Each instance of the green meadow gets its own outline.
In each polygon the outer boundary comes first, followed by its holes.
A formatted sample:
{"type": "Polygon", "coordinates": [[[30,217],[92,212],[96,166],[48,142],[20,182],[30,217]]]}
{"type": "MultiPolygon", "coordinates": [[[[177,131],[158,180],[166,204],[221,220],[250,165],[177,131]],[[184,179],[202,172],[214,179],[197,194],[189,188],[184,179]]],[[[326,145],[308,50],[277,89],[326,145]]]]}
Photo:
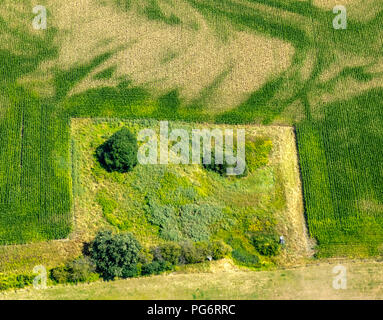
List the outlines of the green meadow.
{"type": "MultiPolygon", "coordinates": [[[[300,203],[299,188],[296,184],[300,174],[295,170],[294,157],[281,159],[283,153],[278,145],[284,141],[284,150],[295,152],[289,149],[295,147],[290,128],[235,127],[234,135],[237,129],[246,129],[246,152],[247,166],[244,174],[239,176],[225,176],[206,168],[201,164],[139,164],[129,173],[109,172],[104,169],[95,155],[96,148],[114,133],[124,127],[128,128],[135,134],[144,129],[155,129],[158,139],[160,123],[155,120],[81,119],[72,119],[71,130],[76,223],[81,226],[82,232],[87,231],[90,239],[97,229],[109,227],[117,232],[131,231],[145,247],[171,241],[179,243],[190,241],[195,242],[221,240],[229,245],[233,250],[231,255],[238,264],[249,267],[265,268],[283,262],[286,256],[297,259],[302,257],[307,250],[302,229],[304,225],[301,210],[288,211],[292,204],[296,205],[300,203]],[[260,234],[278,238],[282,233],[291,239],[291,243],[281,249],[282,253],[281,257],[262,255],[254,248],[253,237],[260,234]]],[[[208,129],[209,125],[183,122],[170,122],[169,132],[174,129],[183,129],[191,135],[192,129],[208,129]]],[[[222,130],[233,126],[217,126],[222,130]]],[[[175,155],[171,151],[170,160],[175,155]]]]}

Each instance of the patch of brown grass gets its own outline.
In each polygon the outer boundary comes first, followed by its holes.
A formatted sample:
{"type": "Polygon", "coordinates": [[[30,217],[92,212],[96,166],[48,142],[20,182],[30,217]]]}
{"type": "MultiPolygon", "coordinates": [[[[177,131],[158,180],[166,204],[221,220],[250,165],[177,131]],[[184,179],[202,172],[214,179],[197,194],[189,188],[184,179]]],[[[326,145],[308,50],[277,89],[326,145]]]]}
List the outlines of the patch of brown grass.
{"type": "Polygon", "coordinates": [[[313,0],[313,4],[318,7],[327,10],[331,11],[337,5],[342,5],[346,7],[347,11],[347,15],[348,17],[358,21],[367,21],[374,17],[379,10],[380,10],[379,5],[379,0],[341,0],[343,1],[335,0],[313,0]]]}
{"type": "Polygon", "coordinates": [[[191,103],[202,96],[205,88],[211,86],[213,80],[225,71],[230,70],[227,75],[216,87],[206,101],[205,107],[214,110],[230,109],[246,99],[248,95],[263,85],[269,78],[277,75],[290,65],[294,50],[291,45],[282,41],[243,31],[230,33],[224,42],[218,35],[216,28],[209,23],[192,7],[186,1],[177,1],[170,10],[182,19],[182,25],[168,25],[162,22],[149,20],[134,8],[126,13],[116,9],[109,1],[103,6],[91,0],[71,0],[62,3],[52,2],[52,10],[55,23],[61,32],[57,40],[60,47],[60,55],[56,65],[62,69],[87,62],[101,53],[118,50],[111,58],[94,70],[72,90],[71,94],[82,92],[90,88],[116,85],[116,80],[126,76],[133,80],[134,84],[147,87],[155,94],[159,95],[178,87],[185,103],[191,103]],[[103,68],[117,66],[113,80],[94,80],[93,76],[103,68]],[[163,58],[168,51],[176,53],[173,58],[164,62],[163,58]],[[198,28],[190,27],[198,24],[198,28]]]}

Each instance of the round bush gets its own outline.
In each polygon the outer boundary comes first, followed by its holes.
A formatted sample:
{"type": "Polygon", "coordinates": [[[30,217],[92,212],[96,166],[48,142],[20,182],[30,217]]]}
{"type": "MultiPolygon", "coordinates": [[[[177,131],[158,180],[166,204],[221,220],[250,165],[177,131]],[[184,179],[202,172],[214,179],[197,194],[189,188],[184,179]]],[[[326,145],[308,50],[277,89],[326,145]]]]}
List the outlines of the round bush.
{"type": "Polygon", "coordinates": [[[216,163],[216,159],[215,148],[213,148],[211,154],[211,163],[209,164],[203,164],[204,168],[208,170],[213,171],[223,176],[225,176],[227,173],[228,164],[227,164],[225,160],[224,160],[222,164],[218,164],[216,163]]]}
{"type": "Polygon", "coordinates": [[[267,256],[274,256],[278,254],[279,253],[280,245],[275,235],[267,235],[261,234],[259,235],[255,235],[252,237],[252,241],[255,248],[260,254],[267,256]]]}
{"type": "Polygon", "coordinates": [[[69,270],[70,270],[70,274],[69,278],[70,282],[78,283],[79,282],[88,282],[92,281],[96,278],[97,280],[98,275],[94,272],[96,272],[96,267],[92,260],[90,258],[86,257],[82,257],[68,263],[67,265],[69,270]]]}
{"type": "Polygon", "coordinates": [[[231,247],[226,244],[221,240],[218,240],[210,242],[208,248],[209,252],[214,260],[218,260],[223,258],[231,252],[231,247]]]}
{"type": "Polygon", "coordinates": [[[172,266],[173,267],[171,263],[166,261],[154,261],[150,263],[142,266],[142,269],[141,274],[144,275],[159,274],[163,272],[172,270],[172,266]]]}
{"type": "Polygon", "coordinates": [[[185,242],[181,244],[181,251],[180,262],[183,264],[190,264],[199,263],[207,260],[207,256],[209,255],[208,243],[204,242],[185,242]]]}
{"type": "MultiPolygon", "coordinates": [[[[226,160],[224,155],[223,158],[223,163],[221,164],[214,163],[216,162],[216,155],[214,147],[212,150],[211,157],[211,163],[209,164],[203,164],[203,167],[208,170],[211,171],[215,172],[224,177],[227,177],[228,169],[233,167],[234,169],[235,165],[229,165],[226,160]]],[[[244,170],[241,174],[236,175],[237,178],[246,177],[248,174],[248,169],[247,165],[245,165],[244,170]]]]}
{"type": "Polygon", "coordinates": [[[95,264],[87,257],[82,257],[68,263],[64,266],[54,268],[50,272],[50,278],[56,283],[68,283],[91,282],[98,279],[99,275],[95,272],[96,268],[95,264]]]}
{"type": "Polygon", "coordinates": [[[139,264],[143,265],[148,264],[152,262],[154,257],[153,258],[152,250],[150,250],[146,248],[142,248],[139,254],[138,260],[139,264]]]}
{"type": "Polygon", "coordinates": [[[123,128],[114,134],[103,144],[97,148],[96,153],[98,159],[101,164],[106,170],[110,171],[115,171],[123,173],[130,171],[136,166],[138,162],[137,157],[138,149],[137,140],[134,134],[132,134],[127,128],[123,128]]]}
{"type": "Polygon", "coordinates": [[[174,265],[178,264],[180,256],[181,256],[181,246],[175,243],[165,243],[153,249],[153,254],[154,260],[159,261],[163,261],[168,262],[172,265],[174,265]]]}
{"type": "Polygon", "coordinates": [[[60,284],[66,283],[69,282],[70,276],[70,272],[67,267],[68,266],[60,266],[50,270],[50,277],[55,283],[60,284]]]}
{"type": "Polygon", "coordinates": [[[95,262],[97,270],[105,280],[110,280],[116,277],[120,277],[124,278],[136,276],[138,272],[137,265],[139,261],[139,257],[141,248],[140,244],[131,233],[125,233],[113,235],[111,231],[103,231],[98,233],[91,247],[91,259],[95,262]]]}

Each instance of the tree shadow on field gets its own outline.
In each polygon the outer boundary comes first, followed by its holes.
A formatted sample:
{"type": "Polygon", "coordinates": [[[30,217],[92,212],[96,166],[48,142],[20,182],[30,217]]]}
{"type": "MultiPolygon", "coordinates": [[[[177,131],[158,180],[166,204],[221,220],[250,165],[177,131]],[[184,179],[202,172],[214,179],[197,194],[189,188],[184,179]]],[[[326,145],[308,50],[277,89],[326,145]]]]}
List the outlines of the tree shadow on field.
{"type": "Polygon", "coordinates": [[[56,72],[54,81],[56,89],[56,98],[58,101],[64,98],[73,87],[79,82],[83,79],[95,68],[104,62],[112,56],[114,52],[108,52],[98,56],[93,59],[88,63],[83,65],[77,66],[65,71],[60,70],[56,72]]]}
{"type": "Polygon", "coordinates": [[[130,81],[124,81],[115,87],[105,87],[88,90],[82,93],[71,96],[64,101],[65,109],[68,114],[73,117],[127,117],[129,118],[135,115],[132,106],[138,105],[150,100],[151,95],[148,90],[141,87],[133,86],[130,81]]]}
{"type": "Polygon", "coordinates": [[[0,48],[0,84],[12,83],[24,75],[32,72],[36,70],[41,62],[56,57],[58,53],[58,49],[53,44],[53,40],[57,32],[57,30],[53,28],[48,29],[43,37],[33,35],[26,33],[21,35],[19,30],[9,28],[6,22],[0,17],[0,37],[11,37],[13,40],[9,44],[14,46],[14,48],[0,48]],[[22,46],[23,54],[16,53],[22,46]]]}
{"type": "Polygon", "coordinates": [[[281,111],[279,107],[273,109],[270,102],[274,97],[281,87],[284,80],[283,76],[278,78],[270,81],[265,84],[257,91],[252,94],[251,95],[248,100],[241,104],[240,106],[233,110],[228,111],[217,116],[216,121],[220,123],[231,123],[235,124],[252,122],[255,118],[259,119],[262,123],[266,124],[272,121],[273,117],[281,111]]]}

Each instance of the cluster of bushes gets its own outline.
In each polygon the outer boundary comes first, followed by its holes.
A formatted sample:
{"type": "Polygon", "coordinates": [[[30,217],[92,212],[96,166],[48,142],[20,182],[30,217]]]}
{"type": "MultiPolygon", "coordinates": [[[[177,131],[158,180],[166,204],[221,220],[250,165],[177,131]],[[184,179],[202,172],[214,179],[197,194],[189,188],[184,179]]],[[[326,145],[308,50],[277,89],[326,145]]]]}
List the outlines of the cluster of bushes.
{"type": "MultiPolygon", "coordinates": [[[[98,233],[94,240],[89,246],[84,256],[69,262],[64,265],[51,269],[49,273],[49,279],[55,284],[92,282],[101,278],[105,280],[112,280],[116,278],[124,278],[159,274],[168,271],[174,270],[175,266],[183,264],[191,264],[203,262],[207,260],[216,260],[224,258],[231,252],[231,248],[222,241],[202,242],[185,242],[180,244],[172,242],[165,243],[148,249],[144,249],[131,233],[114,234],[110,231],[103,231],[98,233]]],[[[32,285],[36,275],[26,275],[0,274],[0,291],[15,288],[22,288],[32,285]]]]}
{"type": "Polygon", "coordinates": [[[215,260],[221,259],[230,253],[230,247],[221,241],[201,242],[193,242],[189,241],[178,244],[173,242],[165,243],[154,247],[148,250],[142,248],[132,234],[128,233],[117,235],[113,235],[107,231],[99,234],[92,246],[92,257],[98,267],[98,269],[102,274],[103,278],[125,277],[132,277],[142,275],[158,274],[163,272],[172,270],[176,265],[198,263],[208,260],[208,259],[215,260]],[[112,259],[107,258],[107,264],[105,260],[105,255],[96,254],[95,248],[99,248],[98,240],[105,235],[114,237],[116,244],[109,243],[110,249],[116,256],[112,259]],[[129,253],[123,250],[116,250],[112,247],[119,246],[121,236],[127,240],[126,247],[129,253]],[[121,268],[122,272],[114,272],[121,268]]]}
{"type": "Polygon", "coordinates": [[[232,252],[232,257],[238,262],[243,265],[251,267],[259,267],[260,265],[260,258],[256,255],[252,253],[241,247],[236,247],[232,252]]]}
{"type": "Polygon", "coordinates": [[[67,283],[73,283],[90,282],[95,281],[99,279],[99,275],[96,271],[96,267],[94,263],[90,258],[86,257],[82,257],[70,262],[63,266],[57,267],[50,271],[50,277],[53,282],[58,284],[67,283]]]}
{"type": "Polygon", "coordinates": [[[157,274],[166,271],[172,270],[176,265],[200,263],[209,260],[218,260],[223,258],[231,252],[231,248],[222,241],[213,241],[211,242],[184,242],[180,244],[174,243],[166,243],[151,249],[152,261],[143,265],[142,268],[142,275],[157,274]]]}
{"type": "Polygon", "coordinates": [[[242,265],[249,267],[259,267],[261,262],[259,257],[253,245],[249,241],[247,237],[243,235],[231,235],[227,240],[229,244],[233,249],[231,253],[232,258],[237,262],[242,265]]]}
{"type": "MultiPolygon", "coordinates": [[[[231,253],[233,258],[243,264],[250,266],[258,266],[260,261],[256,254],[250,252],[239,238],[232,238],[229,242],[235,250],[221,240],[196,242],[188,241],[180,243],[168,242],[145,250],[131,233],[114,234],[110,231],[103,231],[98,233],[94,241],[90,244],[87,256],[79,258],[64,265],[50,270],[50,278],[55,284],[88,282],[97,281],[100,277],[106,280],[112,280],[116,278],[125,278],[150,275],[154,275],[173,270],[178,265],[201,263],[208,260],[220,260],[231,253]]],[[[261,255],[272,256],[279,252],[280,246],[275,235],[258,234],[252,236],[252,241],[255,248],[261,255]]],[[[22,288],[32,284],[35,275],[0,275],[0,291],[12,288],[22,288]]]]}
{"type": "Polygon", "coordinates": [[[275,233],[265,232],[258,232],[247,235],[230,236],[227,240],[230,245],[233,249],[231,254],[232,258],[241,264],[245,266],[252,267],[259,267],[262,265],[262,261],[261,256],[272,257],[278,255],[281,249],[281,245],[279,242],[279,237],[275,233]]]}
{"type": "Polygon", "coordinates": [[[173,270],[176,265],[185,264],[191,264],[203,262],[207,260],[217,260],[222,258],[230,253],[231,248],[221,241],[201,242],[186,242],[178,244],[171,242],[162,244],[148,249],[144,249],[135,237],[130,233],[126,233],[114,234],[110,231],[103,231],[98,233],[93,242],[90,244],[87,257],[83,257],[69,263],[64,266],[51,269],[50,276],[55,283],[67,283],[90,282],[96,280],[101,276],[104,280],[112,280],[116,278],[124,278],[135,277],[143,275],[159,274],[163,272],[173,270]]]}
{"type": "MultiPolygon", "coordinates": [[[[187,241],[181,243],[169,242],[147,249],[143,248],[137,239],[130,233],[114,234],[110,231],[103,231],[98,233],[94,240],[90,245],[88,255],[70,262],[63,266],[55,268],[50,271],[50,278],[55,283],[68,283],[91,282],[97,280],[101,277],[105,280],[112,280],[116,278],[125,278],[157,274],[172,270],[178,265],[200,263],[209,260],[219,260],[231,253],[232,257],[242,264],[250,266],[259,266],[260,260],[258,256],[251,251],[255,249],[259,254],[266,256],[276,256],[281,247],[275,234],[253,234],[251,240],[254,248],[250,250],[240,238],[232,238],[228,241],[234,249],[220,240],[195,242],[187,241]]],[[[34,277],[20,276],[0,278],[0,289],[15,287],[19,288],[32,283],[34,277]]]]}
{"type": "Polygon", "coordinates": [[[9,289],[14,288],[23,288],[32,284],[35,276],[33,275],[26,275],[4,274],[0,274],[0,291],[9,289]]]}
{"type": "Polygon", "coordinates": [[[180,244],[181,250],[181,254],[179,258],[179,264],[189,264],[198,263],[208,260],[218,260],[229,254],[231,252],[231,248],[222,241],[218,240],[217,241],[205,242],[185,242],[180,244]]]}

